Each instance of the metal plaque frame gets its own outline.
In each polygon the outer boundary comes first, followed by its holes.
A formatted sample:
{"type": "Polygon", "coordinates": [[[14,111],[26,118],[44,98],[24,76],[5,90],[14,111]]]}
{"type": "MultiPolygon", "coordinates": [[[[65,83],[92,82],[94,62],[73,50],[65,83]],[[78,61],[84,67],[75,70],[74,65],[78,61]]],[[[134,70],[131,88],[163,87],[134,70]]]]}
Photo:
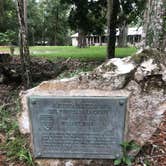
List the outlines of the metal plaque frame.
{"type": "Polygon", "coordinates": [[[127,97],[66,97],[30,96],[28,99],[28,103],[32,137],[34,158],[84,158],[89,159],[93,158],[100,159],[111,159],[116,158],[122,156],[122,150],[120,145],[124,140],[125,128],[126,128],[125,124],[127,108],[127,97]]]}

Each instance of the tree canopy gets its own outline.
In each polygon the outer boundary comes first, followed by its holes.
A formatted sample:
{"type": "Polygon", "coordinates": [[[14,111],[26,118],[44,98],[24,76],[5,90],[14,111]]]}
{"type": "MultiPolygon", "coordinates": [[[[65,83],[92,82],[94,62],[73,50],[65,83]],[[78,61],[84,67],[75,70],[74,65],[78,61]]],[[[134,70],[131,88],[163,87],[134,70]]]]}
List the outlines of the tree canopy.
{"type": "Polygon", "coordinates": [[[65,3],[71,6],[68,19],[71,29],[79,33],[79,45],[80,47],[84,46],[85,36],[85,35],[94,34],[100,34],[104,33],[105,28],[106,24],[106,0],[101,0],[97,1],[91,0],[92,1],[86,0],[61,0],[62,3],[65,3]]]}
{"type": "Polygon", "coordinates": [[[15,2],[12,0],[1,0],[0,3],[0,28],[1,38],[0,43],[4,44],[8,44],[12,42],[15,44],[17,43],[18,27],[17,15],[15,2]]]}
{"type": "MultiPolygon", "coordinates": [[[[28,37],[30,45],[71,45],[70,37],[71,33],[79,32],[79,41],[80,45],[84,45],[85,41],[85,36],[93,34],[96,35],[100,35],[104,34],[107,27],[107,11],[112,10],[113,4],[108,8],[107,2],[112,0],[49,0],[51,1],[45,0],[27,0],[28,5],[27,9],[28,13],[28,19],[29,35],[28,37]]],[[[115,27],[120,29],[120,38],[121,36],[124,38],[123,34],[127,32],[127,26],[131,24],[135,25],[142,22],[144,14],[144,29],[147,29],[146,35],[147,39],[145,43],[150,46],[153,46],[154,41],[152,40],[153,36],[157,36],[159,35],[152,35],[150,31],[157,32],[153,27],[158,24],[155,20],[158,14],[162,17],[156,19],[165,18],[163,15],[165,6],[162,0],[158,1],[154,0],[147,1],[141,0],[116,0],[118,4],[116,7],[117,17],[112,17],[112,23],[116,20],[116,24],[117,25],[113,26],[114,30],[109,29],[109,32],[115,32],[115,27]],[[158,10],[162,12],[159,12],[156,16],[156,11],[152,11],[154,4],[162,4],[163,7],[158,10]],[[156,22],[151,27],[150,25],[152,21],[156,22]],[[146,22],[145,16],[148,18],[146,22]],[[148,13],[152,16],[148,16],[147,12],[148,13]],[[145,4],[148,6],[145,8],[145,4]]],[[[18,21],[16,13],[16,6],[14,0],[0,0],[0,34],[1,38],[0,43],[2,45],[11,44],[18,44],[18,21]]],[[[160,44],[165,35],[160,35],[161,36],[157,39],[157,37],[154,40],[160,39],[160,44]]],[[[110,38],[111,43],[109,44],[114,44],[113,35],[110,38]]],[[[159,31],[165,32],[164,27],[159,31]]],[[[123,41],[122,37],[119,41],[123,41]]]]}

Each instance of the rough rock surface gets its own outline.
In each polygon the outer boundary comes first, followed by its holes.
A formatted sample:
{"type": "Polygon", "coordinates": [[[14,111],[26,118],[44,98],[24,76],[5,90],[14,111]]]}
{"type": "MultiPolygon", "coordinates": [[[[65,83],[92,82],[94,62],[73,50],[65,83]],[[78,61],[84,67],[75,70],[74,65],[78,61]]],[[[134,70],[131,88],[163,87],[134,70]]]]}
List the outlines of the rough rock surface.
{"type": "MultiPolygon", "coordinates": [[[[22,92],[21,97],[22,101],[23,111],[21,115],[19,116],[20,130],[23,133],[30,133],[28,112],[27,101],[27,97],[31,95],[42,95],[73,96],[129,96],[128,105],[128,111],[129,115],[128,120],[128,131],[127,140],[134,140],[142,146],[152,135],[162,120],[163,114],[166,110],[166,54],[162,54],[154,50],[146,50],[141,53],[130,58],[116,59],[112,59],[98,67],[93,72],[82,74],[76,77],[70,79],[56,80],[47,81],[42,83],[38,86],[25,92],[22,92]]],[[[67,165],[76,166],[91,165],[92,161],[88,160],[38,160],[39,165],[50,166],[54,165],[55,166],[67,165]]],[[[106,161],[98,161],[98,165],[106,164],[106,161]]]]}

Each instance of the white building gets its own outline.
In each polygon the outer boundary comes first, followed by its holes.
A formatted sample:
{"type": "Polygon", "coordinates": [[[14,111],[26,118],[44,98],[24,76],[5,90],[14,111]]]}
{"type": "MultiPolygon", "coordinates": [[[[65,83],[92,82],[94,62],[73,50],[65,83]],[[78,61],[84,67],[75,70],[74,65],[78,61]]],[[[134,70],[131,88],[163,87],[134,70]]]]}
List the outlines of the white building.
{"type": "MultiPolygon", "coordinates": [[[[143,28],[141,27],[139,28],[135,27],[131,27],[133,28],[128,28],[128,32],[127,41],[129,45],[134,45],[140,43],[143,31],[143,28]]],[[[90,35],[86,37],[86,41],[87,45],[91,46],[106,45],[107,43],[108,34],[106,33],[102,36],[94,35],[90,35]]],[[[71,35],[72,41],[72,46],[78,46],[78,33],[71,35]]],[[[116,38],[117,36],[117,43],[119,39],[119,31],[117,28],[116,38]]]]}

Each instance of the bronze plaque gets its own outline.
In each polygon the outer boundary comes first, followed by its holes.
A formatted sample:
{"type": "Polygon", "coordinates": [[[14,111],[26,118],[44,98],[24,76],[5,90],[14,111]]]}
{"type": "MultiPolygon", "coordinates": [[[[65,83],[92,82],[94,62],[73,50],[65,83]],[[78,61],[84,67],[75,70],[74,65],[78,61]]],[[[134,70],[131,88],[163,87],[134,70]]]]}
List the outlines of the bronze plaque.
{"type": "Polygon", "coordinates": [[[44,97],[46,96],[41,97],[31,96],[29,99],[29,109],[31,124],[33,144],[33,150],[35,158],[81,158],[112,159],[118,157],[122,155],[122,150],[120,145],[124,140],[126,109],[127,101],[127,97],[44,97]]]}

